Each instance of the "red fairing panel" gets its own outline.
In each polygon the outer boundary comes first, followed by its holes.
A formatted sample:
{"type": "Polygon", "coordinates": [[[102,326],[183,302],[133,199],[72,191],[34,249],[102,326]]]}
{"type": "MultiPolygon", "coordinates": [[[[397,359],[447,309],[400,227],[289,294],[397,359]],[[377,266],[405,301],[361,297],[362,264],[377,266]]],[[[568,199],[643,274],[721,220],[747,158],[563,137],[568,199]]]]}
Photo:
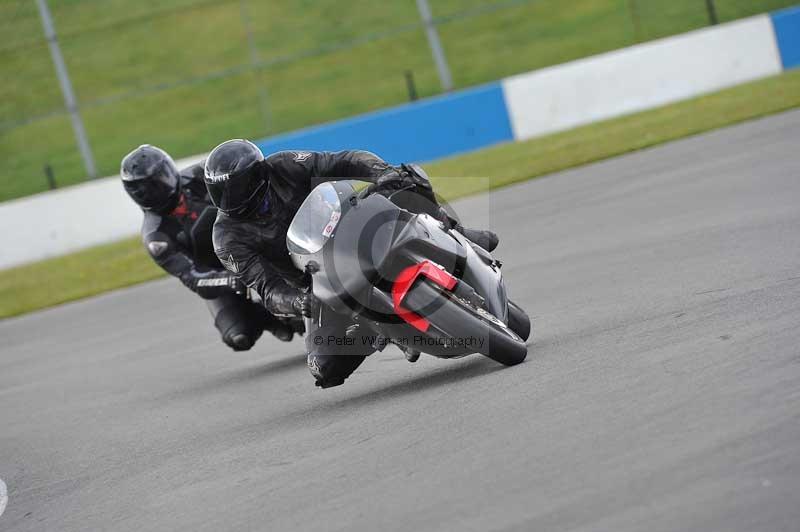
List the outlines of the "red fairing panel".
{"type": "Polygon", "coordinates": [[[450,274],[429,261],[424,261],[421,263],[404,269],[398,276],[393,286],[392,293],[392,297],[396,314],[402,319],[420,331],[425,332],[429,329],[430,323],[424,318],[409,310],[404,308],[401,303],[414,283],[420,275],[423,275],[435,283],[448,290],[452,290],[458,280],[450,274]]]}

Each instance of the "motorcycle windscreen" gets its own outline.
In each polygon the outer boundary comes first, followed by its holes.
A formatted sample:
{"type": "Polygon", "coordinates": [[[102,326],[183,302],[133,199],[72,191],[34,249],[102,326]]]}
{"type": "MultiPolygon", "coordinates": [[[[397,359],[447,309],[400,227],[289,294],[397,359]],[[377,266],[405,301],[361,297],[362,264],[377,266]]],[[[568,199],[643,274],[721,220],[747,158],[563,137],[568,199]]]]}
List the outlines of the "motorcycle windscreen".
{"type": "Polygon", "coordinates": [[[304,201],[298,210],[287,232],[287,247],[293,255],[303,256],[315,254],[321,250],[330,238],[341,218],[341,204],[335,187],[329,183],[323,183],[315,188],[304,201]]]}

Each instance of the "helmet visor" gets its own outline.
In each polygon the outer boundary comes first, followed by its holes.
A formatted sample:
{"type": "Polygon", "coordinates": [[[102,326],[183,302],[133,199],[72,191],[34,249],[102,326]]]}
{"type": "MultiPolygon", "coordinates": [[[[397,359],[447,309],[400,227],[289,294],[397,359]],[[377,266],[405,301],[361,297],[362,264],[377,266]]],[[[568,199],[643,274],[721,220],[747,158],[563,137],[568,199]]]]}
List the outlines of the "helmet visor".
{"type": "Polygon", "coordinates": [[[268,184],[260,174],[259,166],[254,164],[243,171],[229,176],[219,176],[207,178],[209,193],[214,204],[219,210],[233,217],[245,217],[253,213],[260,205],[266,193],[268,184]]]}
{"type": "Polygon", "coordinates": [[[179,175],[163,167],[159,172],[150,176],[138,179],[124,180],[124,186],[129,195],[143,208],[156,210],[168,204],[171,200],[178,188],[179,175]]]}

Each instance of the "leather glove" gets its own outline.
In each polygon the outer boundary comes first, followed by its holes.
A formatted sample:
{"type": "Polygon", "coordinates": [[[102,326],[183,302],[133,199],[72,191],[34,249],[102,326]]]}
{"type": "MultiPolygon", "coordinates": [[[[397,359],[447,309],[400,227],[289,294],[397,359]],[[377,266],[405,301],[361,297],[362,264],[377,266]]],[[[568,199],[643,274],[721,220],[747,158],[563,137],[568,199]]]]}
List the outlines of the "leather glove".
{"type": "Polygon", "coordinates": [[[293,307],[296,313],[307,318],[312,318],[317,316],[321,303],[311,292],[303,292],[293,302],[293,307]]]}
{"type": "Polygon", "coordinates": [[[386,171],[375,180],[375,184],[380,185],[385,185],[389,183],[402,183],[406,181],[409,177],[409,173],[401,168],[396,167],[392,167],[386,171]]]}

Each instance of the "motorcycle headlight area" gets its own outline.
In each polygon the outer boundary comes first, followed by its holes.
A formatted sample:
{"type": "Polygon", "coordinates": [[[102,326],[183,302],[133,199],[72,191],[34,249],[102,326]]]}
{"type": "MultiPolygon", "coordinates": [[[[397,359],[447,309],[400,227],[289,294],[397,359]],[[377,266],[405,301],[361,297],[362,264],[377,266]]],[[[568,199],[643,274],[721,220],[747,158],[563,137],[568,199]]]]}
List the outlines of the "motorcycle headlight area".
{"type": "Polygon", "coordinates": [[[319,252],[332,235],[341,217],[341,204],[335,188],[330,183],[325,183],[316,187],[303,202],[295,216],[287,232],[287,247],[291,253],[301,255],[309,255],[319,252]]]}

